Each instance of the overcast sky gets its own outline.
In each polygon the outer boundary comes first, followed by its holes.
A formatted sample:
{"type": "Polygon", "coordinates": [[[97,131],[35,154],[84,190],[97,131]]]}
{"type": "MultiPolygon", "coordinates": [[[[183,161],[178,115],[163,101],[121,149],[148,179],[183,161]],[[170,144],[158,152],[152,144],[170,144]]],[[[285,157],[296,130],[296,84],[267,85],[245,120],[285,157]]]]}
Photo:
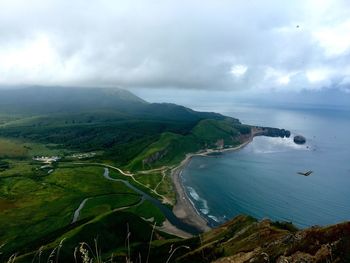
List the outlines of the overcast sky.
{"type": "Polygon", "coordinates": [[[135,1],[131,0],[124,1],[108,0],[97,1],[89,0],[0,0],[0,85],[24,84],[90,86],[117,86],[125,88],[156,88],[218,90],[248,90],[253,92],[277,90],[288,91],[331,89],[350,93],[350,0],[292,0],[288,1],[274,0],[213,1],[200,0],[196,1],[184,0],[135,1]]]}

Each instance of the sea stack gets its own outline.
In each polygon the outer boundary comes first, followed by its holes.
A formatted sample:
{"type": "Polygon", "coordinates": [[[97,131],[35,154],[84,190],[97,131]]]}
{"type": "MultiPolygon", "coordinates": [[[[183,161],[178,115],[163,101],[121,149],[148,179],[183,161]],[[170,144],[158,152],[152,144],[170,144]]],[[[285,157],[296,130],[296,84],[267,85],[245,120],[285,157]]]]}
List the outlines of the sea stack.
{"type": "Polygon", "coordinates": [[[303,143],[304,145],[306,141],[305,137],[304,137],[300,135],[296,135],[298,136],[294,136],[294,143],[302,145],[303,143]]]}

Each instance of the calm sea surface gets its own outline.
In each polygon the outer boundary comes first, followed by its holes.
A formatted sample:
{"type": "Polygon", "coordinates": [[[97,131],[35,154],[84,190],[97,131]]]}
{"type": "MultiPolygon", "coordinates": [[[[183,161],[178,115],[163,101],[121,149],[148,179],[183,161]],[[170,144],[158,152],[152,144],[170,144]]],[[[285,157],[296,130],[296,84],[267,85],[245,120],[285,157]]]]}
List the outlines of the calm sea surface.
{"type": "Polygon", "coordinates": [[[212,225],[216,225],[230,219],[239,214],[246,214],[261,219],[266,217],[276,220],[291,221],[299,227],[305,227],[313,225],[325,225],[350,220],[350,110],[344,109],[331,109],[312,107],[304,107],[303,109],[254,107],[247,105],[231,105],[227,107],[221,108],[212,107],[199,109],[209,111],[219,111],[223,114],[239,118],[243,123],[289,129],[293,135],[298,134],[304,135],[307,139],[307,144],[302,146],[295,145],[291,138],[278,138],[258,137],[242,150],[226,153],[218,157],[195,157],[181,175],[187,194],[199,212],[207,218],[212,225]],[[312,170],[313,175],[306,177],[296,173],[312,170]]]}

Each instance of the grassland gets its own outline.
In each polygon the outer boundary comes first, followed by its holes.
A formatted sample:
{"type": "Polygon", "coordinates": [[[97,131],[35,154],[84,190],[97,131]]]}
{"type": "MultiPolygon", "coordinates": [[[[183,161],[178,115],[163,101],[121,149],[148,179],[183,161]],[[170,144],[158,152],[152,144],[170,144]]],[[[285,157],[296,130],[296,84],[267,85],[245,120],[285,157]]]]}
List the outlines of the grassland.
{"type": "Polygon", "coordinates": [[[131,160],[127,168],[134,171],[148,169],[153,169],[158,167],[175,165],[179,163],[184,159],[186,154],[196,152],[203,149],[212,148],[220,148],[236,146],[242,143],[242,136],[250,133],[250,126],[242,125],[237,120],[230,118],[222,120],[216,120],[208,119],[200,121],[185,135],[168,132],[162,133],[158,140],[150,144],[141,152],[131,160]]]}
{"type": "MultiPolygon", "coordinates": [[[[0,207],[1,211],[0,218],[0,236],[1,244],[6,244],[1,248],[5,252],[25,252],[28,248],[25,244],[39,244],[41,239],[60,229],[66,228],[71,223],[74,212],[84,198],[91,198],[87,205],[82,211],[82,219],[92,219],[119,207],[126,207],[136,205],[140,200],[140,196],[136,194],[122,183],[118,182],[107,182],[103,175],[103,168],[96,166],[79,166],[63,163],[56,168],[51,174],[43,174],[38,170],[32,168],[37,166],[30,163],[21,162],[14,165],[14,161],[12,161],[13,168],[9,169],[5,171],[6,175],[0,180],[0,207]]],[[[151,215],[156,218],[161,218],[157,209],[150,204],[147,208],[148,213],[145,216],[151,215]]],[[[137,214],[144,214],[142,209],[135,212],[137,214]]]]}
{"type": "Polygon", "coordinates": [[[228,144],[234,144],[239,130],[233,126],[238,124],[235,119],[211,120],[204,120],[194,123],[192,119],[182,122],[163,120],[123,120],[105,123],[105,120],[92,122],[84,115],[78,122],[76,116],[51,118],[31,118],[11,120],[0,127],[0,159],[3,165],[0,174],[0,243],[5,245],[1,248],[5,255],[14,252],[27,253],[40,246],[47,237],[60,237],[52,233],[60,232],[63,236],[70,226],[74,212],[85,198],[89,198],[80,213],[78,224],[95,220],[120,208],[146,220],[161,225],[165,218],[159,209],[147,201],[140,202],[140,196],[120,182],[107,181],[103,176],[103,166],[89,164],[96,163],[114,165],[133,172],[133,176],[125,176],[114,169],[110,169],[110,177],[126,180],[132,185],[158,199],[169,204],[175,204],[175,194],[173,190],[169,171],[190,152],[194,152],[207,147],[217,147],[217,141],[222,140],[228,144]],[[82,165],[73,164],[76,160],[69,157],[74,153],[79,153],[92,151],[100,153],[89,160],[84,160],[82,165]],[[31,160],[35,156],[55,156],[61,156],[60,162],[47,165],[31,160]]]}
{"type": "Polygon", "coordinates": [[[11,158],[20,159],[31,158],[39,155],[50,156],[59,155],[63,156],[72,152],[72,151],[65,149],[57,147],[57,145],[53,144],[42,144],[15,138],[0,138],[0,158],[11,158]]]}
{"type": "Polygon", "coordinates": [[[176,194],[173,188],[170,171],[172,169],[165,167],[157,171],[151,172],[137,173],[133,176],[137,181],[145,185],[150,188],[153,192],[157,193],[159,196],[163,196],[165,200],[161,200],[169,204],[174,205],[176,200],[176,194]]]}
{"type": "Polygon", "coordinates": [[[0,157],[3,158],[19,158],[27,156],[28,152],[28,149],[25,148],[24,145],[20,144],[19,145],[16,141],[8,139],[0,138],[0,157]]]}
{"type": "MultiPolygon", "coordinates": [[[[22,98],[22,103],[18,103],[18,97],[23,93],[9,94],[0,97],[0,198],[0,261],[13,253],[32,255],[42,245],[46,252],[57,246],[63,238],[70,249],[82,240],[93,240],[94,235],[106,235],[106,243],[110,242],[111,246],[102,247],[106,251],[112,250],[125,256],[125,249],[120,247],[125,236],[126,222],[140,232],[140,236],[133,241],[132,246],[139,246],[138,242],[144,242],[149,236],[153,222],[160,227],[166,218],[158,208],[122,183],[103,178],[104,164],[108,164],[130,172],[129,176],[109,167],[110,178],[126,180],[135,187],[170,206],[176,202],[169,171],[189,153],[210,147],[221,147],[218,142],[230,145],[237,143],[242,132],[240,124],[237,120],[213,113],[201,113],[173,104],[149,104],[124,91],[124,98],[116,98],[113,94],[92,90],[78,96],[66,96],[66,91],[57,91],[55,96],[45,90],[40,90],[22,98]],[[59,162],[44,164],[33,160],[33,156],[60,156],[59,162]],[[84,199],[88,199],[80,211],[77,223],[71,224],[74,213],[84,199]],[[79,160],[72,158],[73,154],[90,153],[98,153],[90,158],[79,160]],[[10,101],[14,102],[12,108],[3,106],[10,101]],[[84,163],[77,166],[78,161],[84,163]],[[120,240],[115,236],[120,234],[120,240]]],[[[157,233],[157,239],[167,236],[162,233],[157,233]]]]}
{"type": "Polygon", "coordinates": [[[117,193],[119,194],[114,194],[99,196],[94,197],[88,200],[85,205],[81,211],[79,219],[82,219],[96,216],[97,215],[101,215],[114,210],[137,205],[141,201],[141,197],[137,194],[123,193],[117,193]]]}

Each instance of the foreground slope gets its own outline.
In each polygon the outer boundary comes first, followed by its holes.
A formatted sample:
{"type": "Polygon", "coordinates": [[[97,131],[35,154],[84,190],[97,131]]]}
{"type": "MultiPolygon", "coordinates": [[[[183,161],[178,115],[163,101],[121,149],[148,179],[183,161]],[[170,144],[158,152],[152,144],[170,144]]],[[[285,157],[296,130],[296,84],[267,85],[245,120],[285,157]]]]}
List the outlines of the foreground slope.
{"type": "MultiPolygon", "coordinates": [[[[258,221],[251,217],[245,216],[239,216],[219,227],[201,235],[188,239],[180,239],[165,234],[158,230],[152,230],[152,225],[128,213],[111,213],[97,220],[79,226],[75,229],[69,231],[54,242],[42,248],[41,253],[41,260],[46,259],[53,252],[53,258],[57,258],[57,262],[75,262],[75,257],[80,261],[84,256],[82,250],[76,251],[84,241],[93,248],[96,238],[100,256],[94,255],[94,250],[88,252],[90,258],[99,262],[146,262],[148,257],[149,262],[180,262],[184,263],[207,262],[223,263],[262,262],[296,263],[305,262],[334,262],[343,263],[350,262],[350,222],[324,227],[314,227],[303,230],[299,230],[289,223],[272,222],[268,220],[258,221]],[[60,253],[57,257],[57,247],[61,248],[60,253]]],[[[18,258],[18,262],[40,262],[34,251],[18,258]]]]}
{"type": "Polygon", "coordinates": [[[259,222],[250,217],[244,216],[239,216],[216,229],[202,235],[200,244],[189,252],[178,257],[177,262],[252,262],[317,262],[350,262],[350,222],[335,225],[326,227],[313,227],[303,230],[297,230],[291,223],[285,223],[273,222],[267,219],[259,222]]]}

